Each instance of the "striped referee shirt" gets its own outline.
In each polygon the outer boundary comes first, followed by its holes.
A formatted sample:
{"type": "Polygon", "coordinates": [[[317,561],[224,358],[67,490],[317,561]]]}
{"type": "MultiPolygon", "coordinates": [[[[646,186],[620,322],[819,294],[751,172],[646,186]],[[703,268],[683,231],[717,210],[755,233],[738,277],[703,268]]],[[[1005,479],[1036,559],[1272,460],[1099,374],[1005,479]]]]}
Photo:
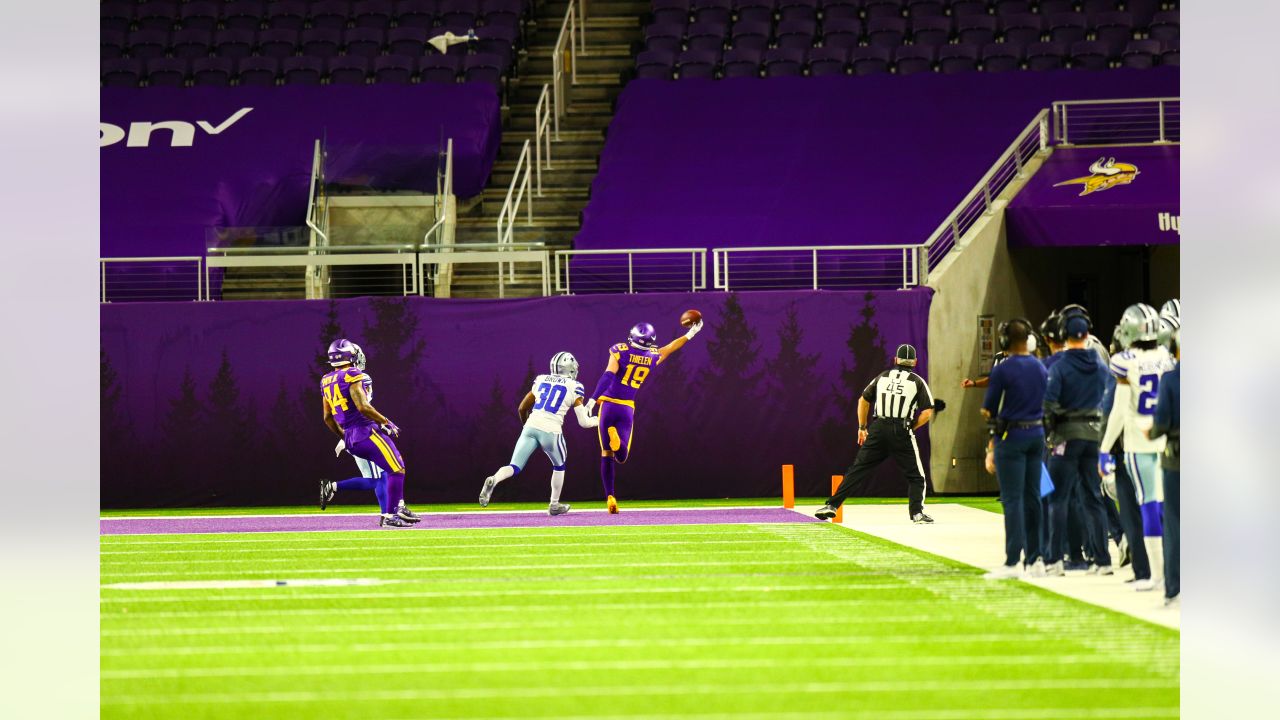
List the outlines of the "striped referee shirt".
{"type": "Polygon", "coordinates": [[[878,418],[898,420],[908,424],[913,423],[918,413],[933,407],[933,399],[927,383],[915,373],[899,368],[893,368],[878,375],[864,390],[862,397],[874,406],[874,416],[878,418]]]}

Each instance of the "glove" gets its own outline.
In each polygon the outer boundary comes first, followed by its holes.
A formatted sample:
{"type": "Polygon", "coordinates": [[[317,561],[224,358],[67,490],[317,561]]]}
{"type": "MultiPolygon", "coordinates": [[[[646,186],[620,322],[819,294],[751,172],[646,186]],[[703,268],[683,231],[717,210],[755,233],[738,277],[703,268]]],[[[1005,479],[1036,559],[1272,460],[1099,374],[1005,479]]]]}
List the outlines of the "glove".
{"type": "Polygon", "coordinates": [[[586,402],[584,406],[588,414],[592,414],[591,413],[593,409],[596,404],[596,399],[592,398],[586,402]]]}
{"type": "Polygon", "coordinates": [[[346,448],[344,439],[340,439],[335,447],[334,451],[336,457],[340,457],[341,454],[346,448]]]}
{"type": "Polygon", "coordinates": [[[388,422],[382,426],[383,431],[388,435],[392,437],[398,437],[400,430],[394,423],[388,420],[388,422]]]}
{"type": "Polygon", "coordinates": [[[945,410],[947,406],[944,400],[940,399],[935,399],[933,408],[935,412],[935,414],[940,413],[945,410]]]}
{"type": "Polygon", "coordinates": [[[684,337],[688,340],[692,340],[702,329],[703,325],[703,321],[699,320],[698,322],[689,327],[684,337]]]}
{"type": "Polygon", "coordinates": [[[1109,453],[1099,453],[1099,474],[1104,477],[1108,475],[1113,475],[1116,470],[1116,461],[1114,456],[1109,453]]]}

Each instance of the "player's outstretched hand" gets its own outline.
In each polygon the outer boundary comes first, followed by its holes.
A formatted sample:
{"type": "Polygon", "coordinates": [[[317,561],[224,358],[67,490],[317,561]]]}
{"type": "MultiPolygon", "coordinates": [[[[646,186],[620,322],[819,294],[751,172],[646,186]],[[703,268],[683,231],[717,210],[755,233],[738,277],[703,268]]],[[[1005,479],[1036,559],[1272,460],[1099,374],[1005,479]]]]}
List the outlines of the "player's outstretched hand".
{"type": "Polygon", "coordinates": [[[968,378],[966,378],[961,381],[961,387],[965,389],[975,387],[976,383],[972,380],[968,378]]]}
{"type": "Polygon", "coordinates": [[[685,339],[691,340],[703,329],[703,321],[699,320],[699,321],[690,326],[685,335],[685,339]]]}
{"type": "Polygon", "coordinates": [[[400,429],[393,422],[389,421],[381,427],[388,435],[394,438],[400,434],[400,429]]]}
{"type": "Polygon", "coordinates": [[[340,457],[341,454],[346,448],[344,439],[340,439],[335,447],[334,451],[336,457],[340,457]]]}

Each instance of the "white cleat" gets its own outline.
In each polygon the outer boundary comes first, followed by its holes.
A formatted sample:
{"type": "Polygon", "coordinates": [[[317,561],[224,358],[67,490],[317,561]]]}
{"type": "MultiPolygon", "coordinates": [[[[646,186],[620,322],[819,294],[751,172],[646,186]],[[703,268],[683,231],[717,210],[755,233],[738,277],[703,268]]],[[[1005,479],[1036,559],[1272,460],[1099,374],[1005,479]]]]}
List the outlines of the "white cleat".
{"type": "Polygon", "coordinates": [[[479,503],[481,507],[487,507],[490,501],[491,496],[496,486],[497,480],[492,476],[486,478],[479,495],[479,503]]]}
{"type": "Polygon", "coordinates": [[[570,511],[570,504],[556,502],[549,505],[549,516],[555,516],[562,515],[570,511]]]}
{"type": "Polygon", "coordinates": [[[1017,563],[1013,565],[1003,565],[984,574],[983,578],[989,580],[1016,579],[1022,577],[1022,569],[1017,563]]]}
{"type": "Polygon", "coordinates": [[[1027,573],[1028,577],[1037,578],[1045,577],[1046,573],[1046,569],[1042,559],[1038,559],[1028,568],[1027,573]]]}
{"type": "Polygon", "coordinates": [[[1163,591],[1163,581],[1148,578],[1134,582],[1133,587],[1134,590],[1140,592],[1147,592],[1159,589],[1163,591]]]}
{"type": "Polygon", "coordinates": [[[1044,566],[1045,576],[1065,576],[1065,566],[1063,561],[1061,560],[1044,566]]]}
{"type": "Polygon", "coordinates": [[[1101,566],[1099,565],[1090,565],[1089,569],[1086,572],[1087,574],[1103,576],[1107,576],[1114,575],[1114,568],[1110,565],[1101,566]]]}

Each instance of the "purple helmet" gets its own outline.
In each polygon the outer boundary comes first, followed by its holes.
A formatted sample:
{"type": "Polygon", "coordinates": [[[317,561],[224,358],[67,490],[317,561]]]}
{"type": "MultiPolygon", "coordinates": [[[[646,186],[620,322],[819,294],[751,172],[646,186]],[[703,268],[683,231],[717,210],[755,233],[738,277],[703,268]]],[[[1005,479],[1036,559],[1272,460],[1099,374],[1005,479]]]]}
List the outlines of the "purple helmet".
{"type": "Polygon", "coordinates": [[[363,354],[358,346],[346,339],[339,339],[332,342],[328,349],[328,361],[331,366],[336,366],[344,364],[354,364],[358,356],[363,354]]]}
{"type": "Polygon", "coordinates": [[[657,337],[655,328],[651,324],[642,322],[637,324],[630,330],[629,337],[630,344],[649,349],[655,349],[657,346],[657,337]]]}

